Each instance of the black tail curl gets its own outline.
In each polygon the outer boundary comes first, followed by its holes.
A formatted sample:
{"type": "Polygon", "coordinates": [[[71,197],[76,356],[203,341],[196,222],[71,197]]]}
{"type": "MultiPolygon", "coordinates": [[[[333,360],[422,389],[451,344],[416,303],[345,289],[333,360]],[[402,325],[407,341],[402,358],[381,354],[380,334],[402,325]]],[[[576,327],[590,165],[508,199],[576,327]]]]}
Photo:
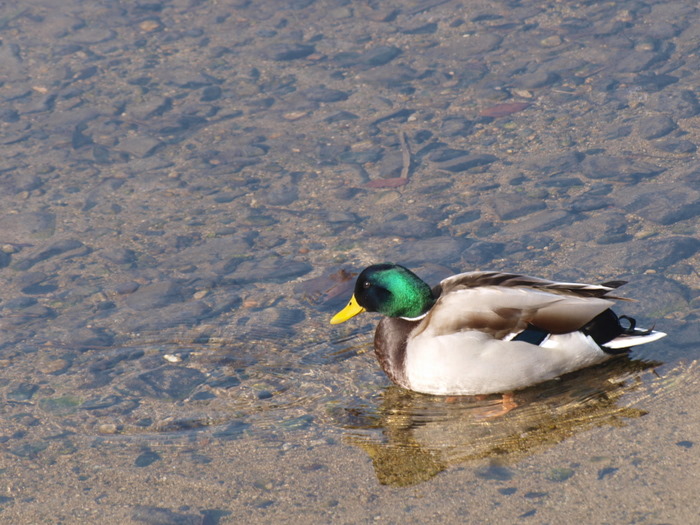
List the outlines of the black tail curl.
{"type": "Polygon", "coordinates": [[[635,319],[625,315],[620,315],[618,320],[625,320],[630,324],[625,328],[623,328],[623,335],[633,335],[637,336],[644,335],[648,335],[653,332],[654,326],[652,328],[644,330],[636,328],[636,321],[635,319]]]}
{"type": "Polygon", "coordinates": [[[593,319],[582,328],[581,331],[592,338],[605,352],[612,354],[626,353],[628,348],[613,350],[602,345],[622,335],[647,335],[651,333],[653,329],[645,330],[636,329],[636,321],[634,318],[624,315],[619,316],[609,308],[593,319]]]}

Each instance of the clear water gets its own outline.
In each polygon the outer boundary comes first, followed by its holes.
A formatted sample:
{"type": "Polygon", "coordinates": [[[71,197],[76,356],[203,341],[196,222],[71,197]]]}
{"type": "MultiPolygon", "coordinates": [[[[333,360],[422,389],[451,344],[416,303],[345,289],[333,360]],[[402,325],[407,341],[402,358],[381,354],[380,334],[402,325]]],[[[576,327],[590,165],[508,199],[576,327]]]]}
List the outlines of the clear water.
{"type": "Polygon", "coordinates": [[[522,514],[546,521],[595,509],[621,521],[658,522],[684,518],[683,496],[696,485],[690,467],[651,470],[658,453],[690,466],[697,460],[697,418],[681,407],[697,398],[697,199],[695,103],[694,7],[680,2],[568,7],[520,3],[399,2],[395,7],[341,2],[128,3],[70,1],[58,7],[49,2],[25,2],[0,8],[0,52],[3,158],[0,162],[0,279],[3,285],[0,340],[1,445],[7,493],[0,497],[0,521],[11,523],[67,522],[225,523],[247,518],[266,522],[312,515],[325,522],[460,520],[466,505],[475,521],[489,515],[509,522],[522,514]],[[499,417],[500,398],[442,398],[414,394],[392,386],[376,365],[371,344],[375,318],[367,315],[336,327],[327,322],[351,294],[354,272],[382,259],[403,262],[434,283],[454,272],[486,268],[580,281],[628,280],[620,310],[670,335],[621,359],[516,393],[517,408],[499,417]],[[665,511],[644,491],[628,494],[644,474],[664,482],[665,511]],[[602,498],[610,478],[640,517],[602,498]],[[542,490],[533,479],[546,484],[550,506],[535,504],[542,490]],[[593,504],[566,494],[591,494],[593,504]]]}

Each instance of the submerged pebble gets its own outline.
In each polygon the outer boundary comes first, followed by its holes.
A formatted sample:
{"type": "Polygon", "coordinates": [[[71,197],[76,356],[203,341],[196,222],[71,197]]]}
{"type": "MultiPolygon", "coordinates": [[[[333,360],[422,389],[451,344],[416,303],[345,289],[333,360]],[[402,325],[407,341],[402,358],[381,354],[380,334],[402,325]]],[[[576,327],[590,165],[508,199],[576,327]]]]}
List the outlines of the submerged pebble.
{"type": "MultiPolygon", "coordinates": [[[[447,263],[458,261],[463,253],[473,242],[471,239],[456,237],[444,236],[439,236],[426,239],[403,242],[401,245],[391,250],[392,258],[399,260],[406,264],[422,264],[426,262],[447,263]]],[[[391,254],[383,254],[383,257],[389,258],[391,254]]]]}
{"type": "Polygon", "coordinates": [[[533,199],[522,195],[514,194],[498,194],[490,200],[495,212],[501,220],[509,220],[528,215],[536,211],[546,208],[545,202],[540,199],[533,199]]]}
{"type": "MultiPolygon", "coordinates": [[[[160,507],[141,505],[137,505],[131,516],[132,520],[137,523],[143,523],[149,525],[162,525],[166,524],[189,525],[198,525],[206,522],[201,513],[192,513],[176,512],[170,509],[160,507]]],[[[139,467],[148,465],[137,464],[139,467]]]]}
{"type": "Polygon", "coordinates": [[[206,377],[203,373],[195,369],[179,366],[166,365],[159,368],[146,372],[127,382],[126,386],[133,395],[141,396],[140,395],[163,399],[182,399],[186,397],[200,384],[205,381],[206,377]]]}
{"type": "Polygon", "coordinates": [[[169,305],[175,302],[179,302],[183,300],[183,292],[179,285],[173,281],[162,281],[138,288],[126,298],[126,304],[131,308],[138,310],[148,310],[169,305]]]}
{"type": "Polygon", "coordinates": [[[589,178],[596,179],[615,179],[620,181],[645,179],[655,176],[664,171],[663,168],[649,163],[638,161],[631,161],[621,157],[603,155],[599,156],[590,156],[585,158],[582,162],[582,167],[584,172],[589,178]]]}
{"type": "Polygon", "coordinates": [[[634,193],[630,196],[622,195],[620,200],[626,210],[637,214],[658,224],[669,225],[681,221],[691,219],[700,215],[700,191],[689,189],[678,190],[660,185],[649,185],[641,191],[634,193]]]}
{"type": "Polygon", "coordinates": [[[641,137],[648,140],[660,138],[672,132],[678,125],[669,117],[665,115],[661,115],[659,116],[653,116],[643,119],[638,125],[638,131],[641,137]]]}
{"type": "Polygon", "coordinates": [[[513,471],[507,467],[492,463],[488,466],[480,467],[476,472],[477,477],[489,480],[508,481],[513,478],[513,471]]]}

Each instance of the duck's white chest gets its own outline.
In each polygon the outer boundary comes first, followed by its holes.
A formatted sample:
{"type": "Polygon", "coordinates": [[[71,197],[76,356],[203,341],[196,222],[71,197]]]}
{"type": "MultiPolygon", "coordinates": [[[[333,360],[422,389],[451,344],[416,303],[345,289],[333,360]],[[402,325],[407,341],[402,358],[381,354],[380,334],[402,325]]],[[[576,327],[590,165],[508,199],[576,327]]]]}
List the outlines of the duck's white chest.
{"type": "Polygon", "coordinates": [[[466,331],[435,337],[426,332],[410,340],[407,344],[405,366],[408,385],[411,390],[425,393],[443,395],[469,395],[499,393],[521,389],[556,377],[560,375],[605,361],[610,356],[601,350],[590,338],[579,332],[551,336],[540,346],[518,341],[504,341],[494,339],[487,334],[476,331],[466,331]]]}

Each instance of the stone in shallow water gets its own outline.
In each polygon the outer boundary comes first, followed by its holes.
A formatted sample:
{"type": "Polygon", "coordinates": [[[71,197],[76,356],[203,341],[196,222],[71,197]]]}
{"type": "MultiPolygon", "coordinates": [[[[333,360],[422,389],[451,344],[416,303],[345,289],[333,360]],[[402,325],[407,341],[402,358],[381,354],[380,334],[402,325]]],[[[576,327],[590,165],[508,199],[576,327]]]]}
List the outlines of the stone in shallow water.
{"type": "MultiPolygon", "coordinates": [[[[0,181],[0,185],[6,193],[14,194],[31,191],[42,186],[44,182],[40,177],[32,173],[16,173],[9,175],[6,171],[0,181]]],[[[8,169],[6,167],[3,171],[8,169]]]]}
{"type": "Polygon", "coordinates": [[[84,146],[90,145],[94,143],[91,137],[82,133],[87,127],[86,123],[81,123],[76,125],[72,134],[71,139],[71,145],[73,149],[79,149],[84,146]]]}
{"type": "Polygon", "coordinates": [[[367,232],[373,235],[384,236],[411,237],[419,237],[417,238],[432,236],[436,235],[438,230],[434,223],[426,221],[407,219],[405,220],[399,220],[383,222],[366,228],[367,232]]]}
{"type": "Polygon", "coordinates": [[[395,260],[407,265],[414,264],[423,264],[426,262],[431,262],[443,264],[447,264],[455,262],[459,260],[462,254],[473,242],[473,240],[459,237],[441,236],[432,238],[403,242],[400,246],[388,248],[382,256],[388,260],[395,260]]]}
{"type": "Polygon", "coordinates": [[[294,203],[298,198],[298,190],[296,185],[288,184],[282,184],[271,188],[264,194],[264,199],[267,204],[275,206],[284,206],[294,203]]]}
{"type": "Polygon", "coordinates": [[[523,74],[515,78],[514,83],[517,87],[525,89],[535,89],[550,85],[560,80],[560,75],[554,72],[542,71],[535,71],[535,72],[523,74]]]}
{"type": "Polygon", "coordinates": [[[75,239],[68,239],[56,242],[51,244],[37,253],[15,264],[15,267],[20,270],[26,270],[40,262],[59,255],[72,251],[76,251],[72,256],[81,255],[86,255],[90,252],[89,248],[85,247],[83,243],[75,239]],[[75,250],[83,250],[79,253],[75,250]]]}
{"type": "MultiPolygon", "coordinates": [[[[634,300],[620,305],[620,311],[637,319],[640,326],[648,328],[655,323],[660,331],[674,331],[674,340],[677,335],[673,329],[669,328],[668,321],[664,317],[675,312],[687,310],[689,302],[694,293],[687,287],[677,281],[670,279],[658,274],[632,275],[622,275],[618,277],[630,283],[620,289],[620,295],[634,300]],[[650,296],[650,290],[653,291],[653,297],[650,296]]],[[[664,360],[663,351],[673,352],[673,348],[665,350],[663,345],[653,347],[653,353],[656,358],[664,360]]],[[[676,341],[683,341],[682,336],[676,341]]],[[[692,323],[697,327],[698,323],[692,323]]],[[[698,338],[694,338],[695,344],[698,338]]]]}
{"type": "Polygon", "coordinates": [[[294,43],[282,44],[272,44],[263,49],[262,54],[264,58],[275,61],[286,61],[304,58],[315,52],[315,47],[312,45],[307,45],[294,43]]]}
{"type": "Polygon", "coordinates": [[[546,208],[545,202],[540,199],[529,198],[521,194],[509,194],[503,193],[497,195],[490,200],[495,212],[501,220],[509,220],[524,216],[546,208]]]}
{"type": "Polygon", "coordinates": [[[646,140],[656,139],[666,135],[673,131],[677,126],[675,122],[667,115],[659,115],[644,118],[639,123],[637,127],[639,135],[646,140]]]}
{"type": "Polygon", "coordinates": [[[346,92],[328,88],[324,86],[316,86],[311,88],[307,89],[302,92],[302,95],[309,100],[319,102],[329,103],[343,101],[349,98],[350,94],[346,92]]]}
{"type": "Polygon", "coordinates": [[[436,32],[438,25],[434,22],[430,22],[417,27],[405,29],[400,32],[407,34],[413,35],[432,34],[436,32]]]}
{"type": "Polygon", "coordinates": [[[576,213],[596,210],[609,207],[612,203],[612,200],[598,195],[591,195],[583,194],[578,196],[577,196],[570,206],[571,210],[576,213]]]}
{"type": "Polygon", "coordinates": [[[248,318],[245,326],[246,330],[245,335],[241,329],[239,334],[239,338],[258,339],[273,339],[280,340],[292,338],[296,333],[292,326],[304,320],[305,316],[304,310],[277,307],[272,307],[260,311],[256,311],[252,317],[248,318]]]}
{"type": "Polygon", "coordinates": [[[620,126],[615,126],[608,129],[610,130],[606,133],[605,138],[611,140],[619,138],[623,138],[629,136],[632,132],[632,126],[626,125],[622,125],[620,126]]]}
{"type": "Polygon", "coordinates": [[[417,71],[404,64],[390,64],[379,68],[369,69],[357,75],[358,79],[368,84],[384,86],[384,87],[397,89],[409,88],[411,82],[415,80],[419,75],[417,71]]]}
{"type": "Polygon", "coordinates": [[[7,123],[14,123],[20,121],[20,115],[18,111],[10,108],[0,110],[0,120],[7,123]]]}
{"type": "Polygon", "coordinates": [[[222,97],[222,89],[218,86],[206,86],[202,91],[202,95],[200,99],[201,102],[209,102],[217,100],[222,97]]]}
{"type": "Polygon", "coordinates": [[[26,272],[20,275],[14,282],[26,293],[33,293],[30,291],[28,292],[24,290],[32,289],[36,287],[48,279],[49,279],[49,276],[43,272],[37,271],[31,272],[26,272]]]}
{"type": "Polygon", "coordinates": [[[18,314],[10,316],[5,316],[4,318],[0,318],[0,324],[4,327],[13,326],[17,326],[25,324],[29,324],[46,325],[43,321],[54,316],[55,312],[51,309],[42,305],[36,304],[23,309],[18,314]]]}
{"type": "Polygon", "coordinates": [[[181,302],[183,299],[181,288],[174,281],[163,281],[143,286],[127,297],[126,304],[130,307],[136,310],[148,310],[154,308],[159,308],[177,302],[181,302]]]}
{"type": "Polygon", "coordinates": [[[9,449],[10,453],[19,457],[25,458],[36,459],[42,451],[43,452],[49,445],[49,441],[40,441],[38,442],[28,443],[24,443],[18,446],[9,449]]]}
{"type": "Polygon", "coordinates": [[[498,257],[503,253],[505,246],[503,243],[477,241],[468,248],[462,254],[462,260],[467,266],[478,267],[486,264],[498,257]]]}
{"type": "Polygon", "coordinates": [[[452,219],[452,224],[456,225],[468,223],[477,220],[481,217],[481,211],[477,209],[470,210],[459,214],[452,219]]]}
{"type": "Polygon", "coordinates": [[[637,75],[634,82],[647,92],[658,92],[667,86],[678,82],[679,78],[671,75],[651,73],[637,75]]]}
{"type": "Polygon", "coordinates": [[[431,150],[430,152],[421,150],[416,155],[416,156],[428,154],[428,158],[431,162],[440,163],[447,162],[460,157],[466,156],[470,153],[465,150],[456,149],[452,148],[440,147],[434,144],[430,144],[431,150]]]}
{"type": "Polygon", "coordinates": [[[637,268],[661,270],[692,256],[700,250],[700,242],[697,238],[684,236],[676,236],[664,238],[633,241],[625,249],[625,253],[621,260],[622,264],[630,268],[637,268]]]}
{"type": "Polygon", "coordinates": [[[453,173],[465,171],[477,167],[488,165],[498,160],[498,157],[490,154],[469,154],[454,158],[450,160],[438,163],[436,167],[453,173]]]}
{"type": "Polygon", "coordinates": [[[523,234],[530,232],[542,232],[561,227],[572,223],[577,219],[576,215],[565,210],[543,210],[535,213],[529,216],[525,219],[509,225],[504,229],[509,232],[519,232],[523,234]]]}
{"type": "Polygon", "coordinates": [[[3,233],[3,242],[16,242],[21,243],[26,242],[28,237],[47,238],[54,234],[56,217],[55,214],[46,212],[26,212],[15,214],[8,214],[0,217],[0,229],[3,233]]]}
{"type": "Polygon", "coordinates": [[[565,481],[573,476],[576,472],[571,468],[562,467],[558,468],[552,468],[546,476],[547,480],[555,482],[561,482],[565,481]]]}
{"type": "Polygon", "coordinates": [[[350,112],[346,111],[341,111],[323,119],[328,123],[333,123],[345,121],[350,120],[355,120],[359,118],[358,116],[350,112]]]}
{"type": "Polygon", "coordinates": [[[138,158],[144,158],[153,154],[162,144],[158,139],[145,135],[131,135],[120,140],[119,145],[115,148],[119,151],[123,151],[138,158]]]}
{"type": "Polygon", "coordinates": [[[0,47],[0,68],[3,72],[3,76],[6,82],[10,82],[22,80],[24,79],[26,75],[20,53],[20,48],[17,44],[3,43],[0,47]]]}
{"type": "Polygon", "coordinates": [[[31,399],[34,394],[39,388],[39,386],[32,383],[27,382],[23,382],[14,386],[6,395],[8,399],[15,401],[27,401],[31,399]]]}
{"type": "Polygon", "coordinates": [[[473,132],[474,122],[463,117],[448,117],[443,120],[440,130],[441,135],[452,137],[455,136],[468,136],[473,132]]]}
{"type": "Polygon", "coordinates": [[[19,310],[27,308],[37,304],[37,299],[30,297],[15,297],[17,298],[10,299],[3,304],[3,309],[15,310],[19,310]]]}
{"type": "Polygon", "coordinates": [[[111,407],[121,402],[123,399],[122,397],[114,394],[109,395],[96,397],[89,399],[82,404],[80,408],[90,411],[95,410],[99,410],[111,407]]]}
{"type": "Polygon", "coordinates": [[[173,106],[172,102],[172,98],[168,97],[155,96],[144,99],[141,103],[130,104],[126,107],[125,111],[130,117],[141,120],[146,120],[154,117],[158,117],[171,110],[173,106]]]}
{"type": "Polygon", "coordinates": [[[214,433],[213,434],[214,437],[219,439],[226,440],[233,440],[238,439],[243,436],[246,431],[251,425],[243,421],[238,420],[230,423],[225,427],[221,430],[214,433]]]}
{"type": "Polygon", "coordinates": [[[351,212],[333,211],[329,211],[326,216],[326,221],[332,224],[357,224],[360,220],[357,215],[351,212]]]}
{"type": "Polygon", "coordinates": [[[425,50],[423,54],[441,60],[453,60],[467,64],[475,60],[475,56],[492,51],[498,48],[503,41],[503,37],[492,32],[488,31],[481,31],[471,35],[467,38],[463,38],[458,40],[446,42],[439,46],[433,47],[425,50]]]}
{"type": "Polygon", "coordinates": [[[132,281],[124,281],[126,282],[117,283],[114,287],[114,292],[121,295],[127,294],[131,294],[139,288],[139,283],[132,281]]]}
{"type": "Polygon", "coordinates": [[[283,283],[305,274],[312,270],[312,266],[306,262],[290,259],[278,257],[269,257],[261,259],[253,259],[244,261],[237,265],[234,272],[229,275],[239,283],[262,282],[270,282],[283,283]]]}
{"type": "Polygon", "coordinates": [[[181,325],[192,326],[197,324],[203,319],[209,317],[212,313],[211,307],[203,301],[196,300],[183,303],[179,302],[168,306],[164,306],[156,309],[141,311],[137,314],[124,319],[121,328],[132,332],[163,330],[162,329],[181,325]]]}
{"type": "Polygon", "coordinates": [[[628,224],[624,215],[620,213],[612,212],[595,214],[587,222],[586,229],[594,234],[596,244],[613,244],[630,240],[632,237],[627,231],[628,224]]]}
{"type": "Polygon", "coordinates": [[[631,239],[631,235],[627,233],[629,222],[623,213],[607,210],[587,215],[582,214],[576,217],[581,220],[576,228],[569,229],[568,237],[573,240],[589,242],[593,241],[599,244],[609,244],[626,241],[631,239]]]}
{"type": "Polygon", "coordinates": [[[243,233],[223,236],[207,240],[202,243],[197,243],[187,248],[181,249],[170,259],[162,262],[165,267],[173,267],[177,268],[187,264],[193,264],[197,266],[210,265],[224,261],[230,261],[232,256],[236,256],[240,262],[242,257],[250,252],[254,235],[250,235],[243,233]]]}
{"type": "Polygon", "coordinates": [[[132,395],[141,395],[161,399],[174,399],[178,400],[183,399],[190,395],[195,388],[206,380],[206,376],[200,371],[186,367],[166,365],[157,369],[144,373],[129,381],[125,385],[132,395]]]}
{"type": "Polygon", "coordinates": [[[668,54],[662,52],[646,51],[628,51],[630,52],[625,52],[614,62],[614,69],[619,72],[630,73],[634,73],[643,71],[649,68],[651,65],[666,59],[668,54]]]}
{"type": "Polygon", "coordinates": [[[89,348],[102,347],[108,347],[112,345],[114,340],[114,334],[104,328],[99,328],[94,327],[90,328],[78,328],[69,332],[63,339],[65,344],[76,348],[79,350],[84,350],[89,348]]]}
{"type": "Polygon", "coordinates": [[[403,156],[401,151],[391,151],[383,156],[380,166],[380,178],[385,179],[400,177],[404,166],[403,156]]]}
{"type": "MultiPolygon", "coordinates": [[[[136,254],[133,250],[126,248],[113,248],[102,251],[99,255],[103,258],[111,262],[118,264],[133,264],[136,260],[136,254]]],[[[117,293],[123,293],[122,291],[117,293]]]]}
{"type": "Polygon", "coordinates": [[[495,464],[492,464],[478,469],[476,471],[477,478],[478,477],[489,480],[506,481],[513,479],[513,471],[507,467],[495,464]]]}
{"type": "Polygon", "coordinates": [[[697,146],[692,142],[688,140],[669,140],[664,142],[654,144],[654,147],[659,150],[671,153],[685,154],[689,154],[697,152],[697,146]]]}
{"type": "Polygon", "coordinates": [[[154,451],[149,448],[145,448],[139,455],[136,459],[134,463],[135,467],[146,467],[157,461],[161,459],[161,457],[158,453],[154,451]]]}
{"type": "Polygon", "coordinates": [[[688,118],[696,116],[700,111],[700,103],[694,92],[690,90],[677,90],[671,91],[663,90],[658,96],[656,110],[670,113],[677,118],[688,118]]]}
{"type": "Polygon", "coordinates": [[[670,188],[664,185],[653,185],[636,195],[631,202],[627,199],[623,200],[625,210],[641,216],[658,224],[667,225],[700,216],[700,193],[690,188],[670,188]]]}
{"type": "Polygon", "coordinates": [[[582,161],[581,166],[582,170],[587,177],[595,179],[600,179],[607,178],[621,180],[634,180],[653,177],[664,171],[665,169],[646,162],[628,160],[622,157],[611,156],[607,155],[588,156],[582,161]]]}
{"type": "Polygon", "coordinates": [[[401,49],[395,46],[379,46],[372,48],[361,54],[356,56],[355,60],[351,60],[349,64],[342,64],[345,65],[358,65],[368,67],[375,67],[385,65],[402,53],[401,49]]]}

